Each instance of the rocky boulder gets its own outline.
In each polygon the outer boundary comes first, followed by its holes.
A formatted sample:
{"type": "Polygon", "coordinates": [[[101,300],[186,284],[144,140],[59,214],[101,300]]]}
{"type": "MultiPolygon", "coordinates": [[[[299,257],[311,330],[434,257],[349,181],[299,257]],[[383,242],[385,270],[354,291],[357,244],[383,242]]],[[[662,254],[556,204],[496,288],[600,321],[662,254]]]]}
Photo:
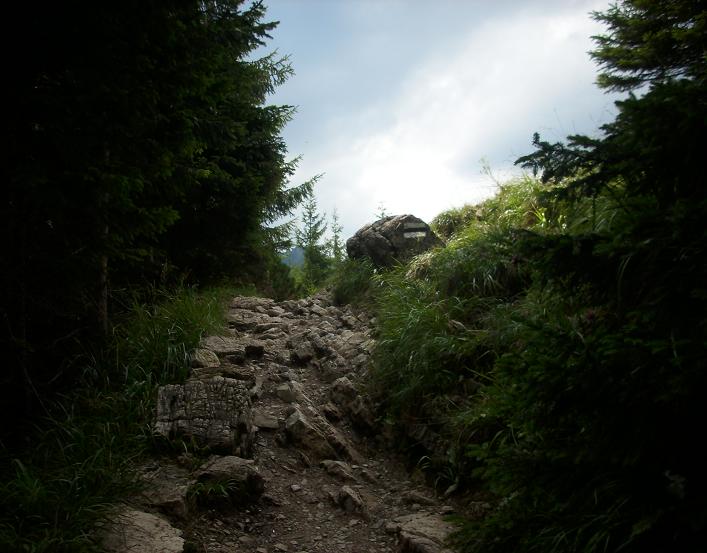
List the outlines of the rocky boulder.
{"type": "Polygon", "coordinates": [[[182,553],[184,549],[184,540],[181,536],[181,531],[173,527],[164,519],[156,515],[129,508],[126,508],[113,516],[111,521],[101,528],[103,550],[109,553],[123,553],[127,552],[136,553],[182,553]]]}
{"type": "Polygon", "coordinates": [[[378,268],[391,266],[398,262],[403,262],[434,247],[442,246],[443,242],[436,236],[427,223],[412,215],[388,216],[361,228],[346,243],[347,255],[353,259],[369,258],[378,268]]]}
{"type": "Polygon", "coordinates": [[[423,513],[400,516],[394,520],[392,526],[397,532],[400,553],[452,553],[452,550],[445,547],[445,542],[454,529],[453,525],[438,515],[423,513]]]}
{"type": "Polygon", "coordinates": [[[208,446],[214,451],[238,454],[242,456],[249,456],[253,437],[252,419],[249,388],[246,382],[217,376],[203,380],[189,380],[183,385],[168,385],[160,387],[158,391],[157,412],[155,427],[156,432],[170,439],[180,436],[188,439],[193,438],[200,446],[208,446]]]}
{"type": "Polygon", "coordinates": [[[234,456],[213,456],[196,471],[197,482],[190,489],[190,495],[204,505],[218,505],[221,499],[227,499],[234,504],[245,505],[254,501],[263,494],[265,482],[253,460],[249,460],[234,456]],[[223,497],[225,490],[227,497],[223,497]]]}

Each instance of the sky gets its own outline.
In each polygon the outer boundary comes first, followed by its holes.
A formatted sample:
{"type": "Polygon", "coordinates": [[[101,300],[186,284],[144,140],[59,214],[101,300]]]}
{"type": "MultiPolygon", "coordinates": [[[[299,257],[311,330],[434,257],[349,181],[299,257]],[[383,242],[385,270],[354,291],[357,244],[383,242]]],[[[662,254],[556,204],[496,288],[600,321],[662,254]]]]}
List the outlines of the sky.
{"type": "Polygon", "coordinates": [[[576,133],[598,135],[599,127],[615,118],[614,97],[596,88],[597,67],[587,53],[594,47],[590,37],[603,31],[588,12],[607,9],[609,0],[266,0],[267,20],[281,22],[262,51],[289,56],[295,74],[269,98],[269,103],[296,106],[297,112],[283,132],[290,157],[301,156],[292,185],[322,174],[314,190],[319,209],[328,215],[337,210],[345,240],[360,227],[375,220],[382,207],[389,215],[412,214],[428,222],[443,210],[482,200],[495,194],[497,183],[521,172],[512,162],[532,151],[532,134],[537,131],[544,140],[557,141],[576,133]],[[482,169],[490,166],[492,177],[482,169]]]}

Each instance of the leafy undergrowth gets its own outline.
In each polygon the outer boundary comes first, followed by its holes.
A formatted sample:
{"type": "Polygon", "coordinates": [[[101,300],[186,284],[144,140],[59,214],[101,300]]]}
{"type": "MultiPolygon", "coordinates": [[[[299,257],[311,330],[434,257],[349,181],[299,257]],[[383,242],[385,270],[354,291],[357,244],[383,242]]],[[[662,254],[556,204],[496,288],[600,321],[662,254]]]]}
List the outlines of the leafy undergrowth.
{"type": "Polygon", "coordinates": [[[111,503],[137,487],[130,469],[132,464],[154,446],[150,425],[156,390],[160,384],[182,381],[188,370],[188,351],[197,346],[204,333],[218,333],[224,326],[225,302],[234,295],[248,291],[221,288],[203,292],[183,290],[173,293],[156,293],[151,305],[134,302],[116,327],[111,345],[99,355],[88,355],[82,360],[85,370],[83,379],[72,392],[56,399],[47,409],[47,415],[27,437],[25,446],[19,451],[1,451],[3,471],[0,492],[0,550],[31,552],[79,552],[100,550],[91,540],[91,532],[96,522],[104,518],[111,503]]]}
{"type": "Polygon", "coordinates": [[[707,272],[704,263],[707,240],[704,224],[706,204],[679,202],[661,210],[649,195],[628,194],[620,183],[609,186],[599,195],[567,201],[533,179],[525,178],[502,187],[497,197],[473,208],[436,218],[438,228],[443,220],[450,240],[446,248],[420,256],[407,265],[376,277],[379,336],[373,380],[388,415],[398,421],[424,422],[441,433],[449,445],[447,468],[435,465],[435,470],[447,472],[460,488],[483,488],[497,497],[496,506],[483,521],[463,521],[454,543],[463,552],[700,550],[706,525],[704,455],[701,451],[699,424],[707,415],[701,395],[707,382],[704,357],[707,272]]]}

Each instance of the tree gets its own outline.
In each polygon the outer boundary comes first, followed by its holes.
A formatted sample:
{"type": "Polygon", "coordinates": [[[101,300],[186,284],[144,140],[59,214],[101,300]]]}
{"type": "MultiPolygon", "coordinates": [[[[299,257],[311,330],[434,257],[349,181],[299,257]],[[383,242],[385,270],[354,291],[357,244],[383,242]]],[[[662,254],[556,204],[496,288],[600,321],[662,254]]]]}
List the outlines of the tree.
{"type": "Polygon", "coordinates": [[[595,12],[594,17],[608,26],[610,33],[593,37],[599,46],[590,54],[603,70],[598,79],[599,87],[620,91],[630,91],[645,85],[654,86],[679,80],[700,81],[705,79],[705,49],[707,45],[707,19],[704,14],[707,6],[704,1],[644,0],[632,0],[613,5],[604,12],[595,12]]]}
{"type": "Polygon", "coordinates": [[[689,197],[699,198],[703,195],[701,161],[705,147],[704,119],[707,108],[704,92],[707,78],[707,61],[703,53],[707,47],[706,17],[707,5],[704,1],[644,0],[626,0],[603,13],[594,13],[595,18],[608,24],[609,34],[594,37],[599,46],[591,55],[603,68],[598,80],[599,86],[612,90],[632,91],[639,87],[648,88],[640,98],[633,95],[617,103],[619,113],[615,121],[602,127],[604,136],[598,139],[581,136],[568,136],[568,144],[543,142],[536,133],[533,143],[538,148],[533,154],[520,158],[517,163],[542,173],[544,181],[558,181],[571,176],[574,184],[559,191],[566,196],[593,196],[618,179],[625,183],[627,193],[633,195],[650,194],[664,206],[689,197]]]}
{"type": "Polygon", "coordinates": [[[617,103],[618,115],[597,138],[576,135],[554,145],[534,136],[535,151],[517,162],[541,174],[554,209],[610,199],[614,225],[601,229],[591,226],[581,232],[521,233],[515,243],[517,254],[537,274],[538,286],[533,292],[546,301],[519,326],[517,350],[508,352],[495,365],[492,383],[485,392],[484,416],[494,419],[493,440],[474,450],[478,471],[507,502],[472,533],[473,551],[701,551],[707,549],[706,458],[698,436],[707,413],[701,391],[707,386],[704,346],[707,341],[707,230],[707,207],[702,160],[707,148],[707,32],[707,3],[693,0],[625,0],[594,16],[608,25],[608,33],[595,38],[598,45],[592,56],[601,64],[600,87],[630,92],[627,98],[617,103]]]}
{"type": "Polygon", "coordinates": [[[310,195],[303,207],[301,228],[295,230],[296,244],[303,249],[304,254],[303,277],[305,288],[311,288],[320,285],[327,276],[329,268],[329,260],[326,254],[326,247],[321,241],[327,229],[324,215],[318,212],[316,200],[313,195],[310,195]]]}
{"type": "Polygon", "coordinates": [[[344,251],[342,241],[342,232],[343,228],[339,223],[339,217],[335,208],[331,216],[331,223],[330,225],[332,236],[328,244],[328,248],[335,263],[340,263],[344,257],[344,251]]]}
{"type": "Polygon", "coordinates": [[[297,161],[288,161],[280,131],[294,111],[288,106],[265,106],[267,96],[292,73],[288,61],[272,55],[253,60],[252,54],[277,24],[262,22],[266,10],[260,1],[242,10],[242,0],[148,2],[37,4],[12,3],[3,21],[29,25],[22,46],[6,45],[17,53],[9,60],[7,93],[9,110],[3,126],[3,182],[0,208],[3,230],[0,252],[3,323],[2,345],[11,360],[4,384],[14,402],[19,387],[31,395],[44,382],[57,381],[56,366],[75,353],[77,340],[82,343],[106,327],[111,290],[134,290],[159,281],[167,265],[192,282],[209,282],[238,273],[254,280],[263,275],[273,257],[262,253],[274,243],[265,227],[280,215],[290,212],[311,191],[311,182],[287,189],[297,161]]]}

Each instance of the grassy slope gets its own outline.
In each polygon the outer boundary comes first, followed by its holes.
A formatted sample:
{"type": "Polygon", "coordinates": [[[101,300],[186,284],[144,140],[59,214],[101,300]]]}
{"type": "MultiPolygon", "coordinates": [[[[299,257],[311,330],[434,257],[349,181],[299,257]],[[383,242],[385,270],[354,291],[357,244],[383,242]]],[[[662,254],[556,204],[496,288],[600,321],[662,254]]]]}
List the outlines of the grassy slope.
{"type": "Polygon", "coordinates": [[[96,521],[103,517],[109,504],[136,487],[130,466],[154,446],[150,425],[157,386],[163,383],[183,381],[189,366],[188,351],[197,346],[203,334],[220,332],[224,326],[224,302],[235,294],[236,290],[216,289],[199,293],[192,290],[182,290],[173,294],[158,294],[151,306],[136,303],[129,307],[122,323],[115,327],[113,340],[108,350],[98,355],[87,354],[81,362],[85,368],[85,376],[72,393],[56,399],[22,451],[2,450],[3,475],[0,490],[0,550],[33,552],[96,551],[89,532],[96,521]]]}
{"type": "Polygon", "coordinates": [[[704,297],[699,296],[703,234],[691,232],[689,212],[678,225],[644,228],[644,220],[682,216],[651,212],[651,203],[636,197],[633,205],[621,200],[621,188],[609,189],[609,194],[571,204],[547,201],[532,178],[504,185],[493,200],[442,214],[432,224],[450,239],[447,247],[419,257],[410,264],[375,278],[380,336],[373,378],[389,416],[396,420],[423,422],[442,433],[448,444],[446,467],[433,466],[460,486],[482,486],[497,496],[499,505],[484,522],[463,522],[456,542],[462,551],[639,551],[653,545],[671,547],[678,543],[688,551],[701,541],[705,513],[698,445],[691,435],[703,409],[695,391],[704,387],[704,297]]]}

